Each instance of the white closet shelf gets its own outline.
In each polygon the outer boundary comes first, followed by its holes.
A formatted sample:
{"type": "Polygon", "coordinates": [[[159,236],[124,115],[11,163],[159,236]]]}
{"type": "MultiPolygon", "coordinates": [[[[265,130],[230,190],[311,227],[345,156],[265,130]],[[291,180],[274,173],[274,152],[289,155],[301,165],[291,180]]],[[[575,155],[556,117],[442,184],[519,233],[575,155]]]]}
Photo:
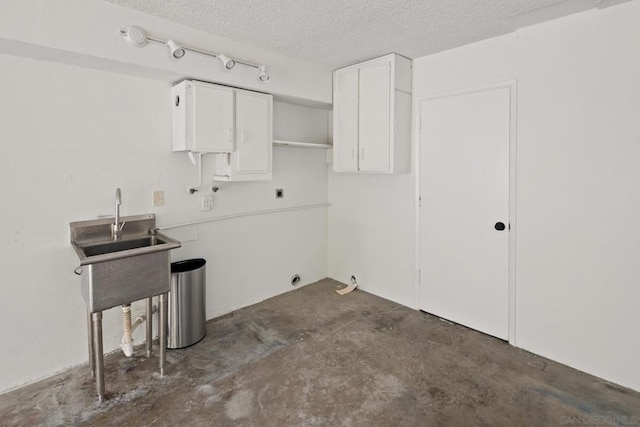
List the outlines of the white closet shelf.
{"type": "Polygon", "coordinates": [[[328,144],[320,144],[300,142],[291,141],[277,140],[273,140],[273,145],[289,146],[305,148],[328,149],[332,148],[332,145],[328,144]]]}

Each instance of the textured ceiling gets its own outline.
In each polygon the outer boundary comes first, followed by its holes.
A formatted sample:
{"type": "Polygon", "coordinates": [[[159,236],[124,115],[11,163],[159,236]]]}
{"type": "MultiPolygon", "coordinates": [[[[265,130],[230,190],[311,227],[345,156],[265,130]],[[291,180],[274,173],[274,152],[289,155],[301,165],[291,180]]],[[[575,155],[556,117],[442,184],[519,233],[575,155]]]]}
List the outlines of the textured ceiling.
{"type": "MultiPolygon", "coordinates": [[[[519,15],[548,19],[593,7],[605,7],[627,0],[270,0],[106,0],[113,3],[204,31],[295,58],[328,65],[335,68],[392,52],[415,58],[514,31],[513,18],[519,15]],[[542,8],[546,13],[536,14],[542,8]]],[[[531,19],[521,21],[531,23],[531,19]]]]}

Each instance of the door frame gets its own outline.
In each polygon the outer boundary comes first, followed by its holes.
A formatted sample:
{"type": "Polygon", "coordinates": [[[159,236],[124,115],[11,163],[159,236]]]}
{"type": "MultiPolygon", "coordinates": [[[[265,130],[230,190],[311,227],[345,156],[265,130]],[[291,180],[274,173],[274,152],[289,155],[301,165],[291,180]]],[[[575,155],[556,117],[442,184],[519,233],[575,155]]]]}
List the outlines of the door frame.
{"type": "Polygon", "coordinates": [[[420,185],[420,176],[421,166],[420,162],[421,122],[423,103],[431,100],[486,91],[499,88],[508,88],[510,95],[509,170],[509,213],[508,217],[509,225],[508,248],[508,342],[516,347],[516,211],[517,205],[516,201],[517,177],[516,169],[517,165],[517,80],[509,80],[468,88],[434,93],[416,97],[414,101],[414,123],[413,130],[415,135],[414,140],[415,196],[414,200],[415,216],[415,285],[414,304],[416,309],[420,309],[419,303],[421,279],[420,250],[421,231],[420,226],[420,196],[421,192],[420,185]]]}

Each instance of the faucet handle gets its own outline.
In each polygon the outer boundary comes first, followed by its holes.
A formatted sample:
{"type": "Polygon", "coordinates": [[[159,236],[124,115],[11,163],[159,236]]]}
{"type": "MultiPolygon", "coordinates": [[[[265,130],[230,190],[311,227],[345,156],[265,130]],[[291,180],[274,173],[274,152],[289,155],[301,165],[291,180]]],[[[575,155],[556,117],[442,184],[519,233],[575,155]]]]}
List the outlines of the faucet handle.
{"type": "Polygon", "coordinates": [[[127,222],[122,222],[118,227],[118,224],[116,224],[116,229],[117,227],[118,231],[122,231],[123,228],[126,223],[127,222]]]}

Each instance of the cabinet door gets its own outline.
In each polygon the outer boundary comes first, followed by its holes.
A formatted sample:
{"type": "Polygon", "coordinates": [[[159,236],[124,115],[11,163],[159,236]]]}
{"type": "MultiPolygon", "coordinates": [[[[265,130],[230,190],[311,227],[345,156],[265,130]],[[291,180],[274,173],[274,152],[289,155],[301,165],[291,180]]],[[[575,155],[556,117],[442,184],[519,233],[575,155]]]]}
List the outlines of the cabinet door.
{"type": "Polygon", "coordinates": [[[335,72],[334,81],[334,112],[333,116],[334,136],[334,170],[339,171],[358,171],[358,165],[358,76],[358,68],[341,70],[335,72]]]}
{"type": "Polygon", "coordinates": [[[391,62],[385,62],[360,68],[359,85],[359,123],[358,127],[359,137],[359,170],[373,172],[388,172],[390,159],[390,101],[391,91],[390,70],[391,62]]]}
{"type": "Polygon", "coordinates": [[[192,92],[193,105],[192,110],[192,129],[190,145],[192,152],[232,152],[234,137],[234,95],[232,89],[193,81],[192,92]]]}
{"type": "Polygon", "coordinates": [[[248,179],[271,179],[272,143],[272,96],[263,94],[243,91],[236,91],[236,151],[233,155],[235,159],[235,174],[249,175],[248,179]],[[261,178],[256,175],[264,175],[261,178]]]}

